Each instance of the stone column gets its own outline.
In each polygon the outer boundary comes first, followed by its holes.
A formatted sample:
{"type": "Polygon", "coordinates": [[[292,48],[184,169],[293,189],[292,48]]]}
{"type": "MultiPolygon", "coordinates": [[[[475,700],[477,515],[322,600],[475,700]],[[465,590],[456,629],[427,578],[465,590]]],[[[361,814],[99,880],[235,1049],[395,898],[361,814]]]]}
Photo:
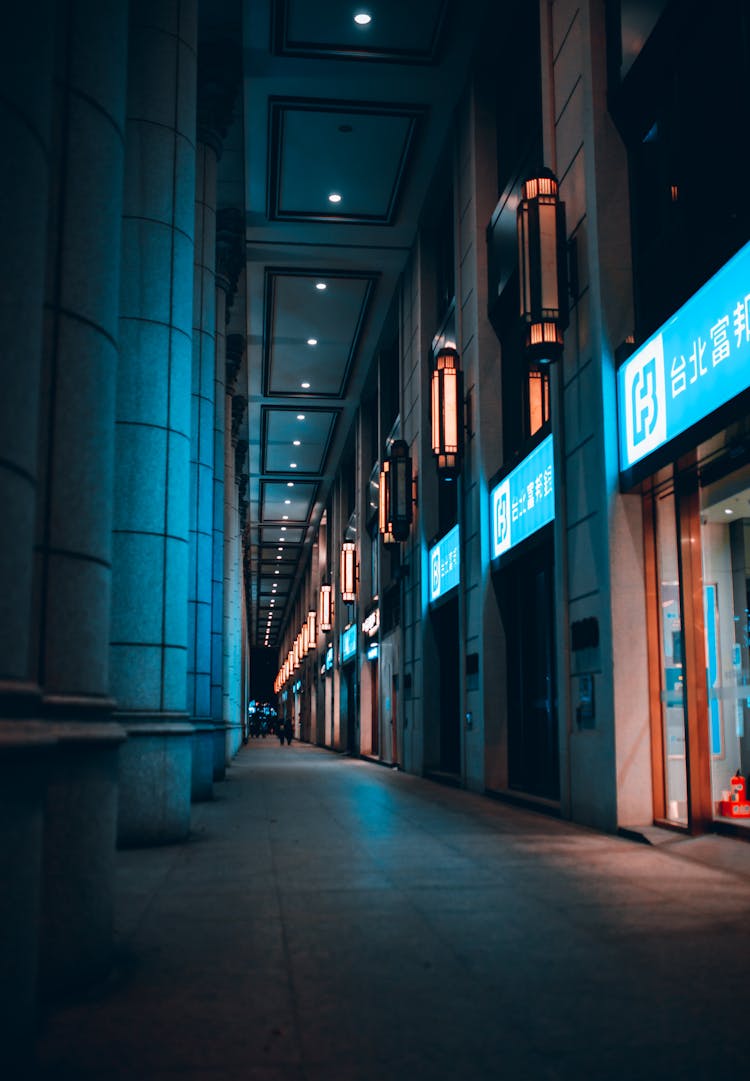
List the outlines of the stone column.
{"type": "Polygon", "coordinates": [[[214,730],[214,779],[219,780],[225,776],[224,669],[224,543],[225,441],[230,438],[231,428],[226,427],[226,405],[227,387],[234,384],[241,362],[244,343],[241,335],[226,335],[226,326],[244,257],[244,217],[241,210],[233,208],[220,209],[217,216],[216,343],[214,437],[214,496],[213,519],[211,687],[211,707],[214,730]]]}
{"type": "Polygon", "coordinates": [[[118,373],[115,488],[116,504],[113,546],[112,686],[118,701],[118,715],[130,734],[120,761],[119,839],[121,844],[159,844],[183,840],[189,833],[193,729],[187,722],[188,495],[189,487],[193,275],[194,254],[197,0],[131,0],[122,283],[120,310],[121,359],[118,373]]]}
{"type": "Polygon", "coordinates": [[[38,690],[33,681],[31,627],[33,550],[37,468],[37,441],[49,169],[53,57],[54,2],[43,0],[37,5],[16,5],[4,15],[0,44],[0,134],[9,159],[0,173],[0,353],[2,360],[2,392],[0,396],[0,697],[0,884],[0,1046],[10,1073],[21,1073],[24,1057],[28,1054],[35,1022],[44,780],[44,756],[27,723],[15,724],[12,719],[30,715],[38,706],[38,690]]]}
{"type": "Polygon", "coordinates": [[[125,733],[111,721],[108,651],[111,587],[111,549],[114,409],[118,350],[118,318],[127,44],[127,0],[98,5],[88,0],[70,0],[57,14],[52,159],[40,418],[40,455],[35,572],[36,666],[45,716],[56,723],[61,747],[48,782],[44,831],[41,974],[49,993],[84,985],[103,976],[109,966],[113,941],[114,871],[117,800],[117,752],[125,733]]]}
{"type": "Polygon", "coordinates": [[[217,314],[216,261],[216,201],[218,161],[239,82],[239,58],[236,47],[211,42],[198,51],[198,104],[195,235],[195,262],[193,320],[192,399],[190,497],[190,540],[188,634],[188,709],[195,732],[193,761],[193,800],[212,797],[214,742],[211,706],[213,523],[215,452],[215,386],[217,314]]]}
{"type": "MultiPolygon", "coordinates": [[[[225,443],[224,560],[224,660],[223,683],[224,722],[226,727],[225,748],[225,759],[228,763],[233,755],[234,731],[240,723],[237,717],[238,696],[237,683],[239,674],[236,658],[236,628],[238,597],[237,588],[238,498],[237,483],[247,446],[246,440],[243,449],[240,445],[239,434],[247,403],[246,398],[240,392],[227,393],[227,430],[232,435],[225,443]]],[[[240,347],[244,353],[244,341],[240,347]]]]}

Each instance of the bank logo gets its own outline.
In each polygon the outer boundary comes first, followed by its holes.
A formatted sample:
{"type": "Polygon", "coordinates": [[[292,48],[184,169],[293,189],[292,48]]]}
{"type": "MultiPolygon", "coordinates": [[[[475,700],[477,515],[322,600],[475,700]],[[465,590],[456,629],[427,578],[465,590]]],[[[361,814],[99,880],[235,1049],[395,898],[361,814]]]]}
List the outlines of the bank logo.
{"type": "Polygon", "coordinates": [[[511,548],[510,478],[497,487],[494,494],[493,521],[493,557],[498,556],[511,548]]]}
{"type": "Polygon", "coordinates": [[[441,581],[440,547],[438,544],[433,550],[431,554],[431,599],[434,599],[440,595],[441,581]]]}
{"type": "Polygon", "coordinates": [[[624,389],[626,422],[626,468],[663,444],[667,435],[666,390],[662,334],[661,333],[626,362],[624,389]]]}

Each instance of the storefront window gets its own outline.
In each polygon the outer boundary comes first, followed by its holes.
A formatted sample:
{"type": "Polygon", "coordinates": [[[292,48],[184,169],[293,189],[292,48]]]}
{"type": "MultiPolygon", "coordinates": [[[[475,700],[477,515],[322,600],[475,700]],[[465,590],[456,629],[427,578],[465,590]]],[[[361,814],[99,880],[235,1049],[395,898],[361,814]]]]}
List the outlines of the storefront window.
{"type": "Polygon", "coordinates": [[[674,492],[657,497],[655,505],[658,569],[660,637],[661,688],[660,692],[665,781],[665,813],[667,820],[680,825],[688,825],[685,698],[684,690],[683,631],[680,599],[676,518],[674,492]]]}
{"type": "Polygon", "coordinates": [[[701,541],[703,568],[703,595],[708,703],[707,736],[709,741],[711,770],[711,794],[715,819],[729,819],[750,827],[750,814],[741,784],[750,769],[750,505],[750,471],[746,469],[701,489],[701,541]]]}

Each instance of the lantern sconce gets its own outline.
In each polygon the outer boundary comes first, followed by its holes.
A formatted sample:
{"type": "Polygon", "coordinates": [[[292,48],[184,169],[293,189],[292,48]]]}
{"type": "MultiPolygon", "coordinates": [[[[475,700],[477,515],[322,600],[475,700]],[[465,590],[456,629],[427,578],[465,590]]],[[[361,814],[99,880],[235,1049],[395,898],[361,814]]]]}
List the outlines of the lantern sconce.
{"type": "Polygon", "coordinates": [[[305,621],[302,626],[300,633],[300,639],[301,645],[300,652],[301,656],[306,656],[309,650],[309,635],[307,622],[305,621]]]}
{"type": "Polygon", "coordinates": [[[431,403],[432,449],[437,461],[438,472],[446,479],[453,479],[460,474],[464,444],[464,416],[463,373],[461,369],[459,352],[451,346],[444,346],[438,351],[431,379],[431,403]]]}
{"type": "Polygon", "coordinates": [[[540,170],[537,175],[524,181],[522,188],[522,197],[517,210],[517,232],[519,259],[520,301],[520,318],[525,329],[524,350],[530,364],[546,365],[561,358],[564,342],[563,333],[568,325],[568,281],[565,206],[559,199],[559,183],[554,173],[545,168],[540,170]]]}
{"type": "Polygon", "coordinates": [[[357,599],[357,577],[356,546],[353,541],[345,541],[342,545],[340,563],[340,590],[342,600],[346,603],[355,603],[357,599]]]}
{"type": "Polygon", "coordinates": [[[314,649],[317,644],[317,627],[316,629],[317,616],[315,610],[308,611],[307,624],[308,644],[310,649],[314,649]]]}
{"type": "Polygon", "coordinates": [[[320,588],[319,606],[320,616],[320,629],[323,633],[331,631],[333,622],[333,603],[332,588],[330,584],[322,584],[320,588]]]}
{"type": "Polygon", "coordinates": [[[394,440],[389,457],[385,459],[380,473],[379,494],[379,530],[386,544],[405,541],[408,537],[413,517],[412,507],[414,500],[414,484],[412,476],[412,462],[405,440],[394,440]]]}

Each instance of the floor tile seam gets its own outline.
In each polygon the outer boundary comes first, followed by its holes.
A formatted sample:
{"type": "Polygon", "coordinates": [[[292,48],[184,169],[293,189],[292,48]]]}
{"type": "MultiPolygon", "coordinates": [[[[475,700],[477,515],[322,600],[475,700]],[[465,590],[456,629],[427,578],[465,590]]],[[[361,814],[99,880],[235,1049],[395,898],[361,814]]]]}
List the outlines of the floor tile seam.
{"type": "Polygon", "coordinates": [[[277,905],[280,918],[280,929],[287,989],[289,993],[291,1003],[295,1046],[300,1059],[300,1081],[308,1081],[308,1074],[304,1067],[305,1051],[303,1043],[300,1004],[293,971],[289,939],[286,922],[287,918],[279,885],[278,873],[276,861],[276,852],[270,832],[270,817],[267,798],[268,790],[266,785],[263,790],[266,809],[267,832],[270,849],[277,905]]]}

